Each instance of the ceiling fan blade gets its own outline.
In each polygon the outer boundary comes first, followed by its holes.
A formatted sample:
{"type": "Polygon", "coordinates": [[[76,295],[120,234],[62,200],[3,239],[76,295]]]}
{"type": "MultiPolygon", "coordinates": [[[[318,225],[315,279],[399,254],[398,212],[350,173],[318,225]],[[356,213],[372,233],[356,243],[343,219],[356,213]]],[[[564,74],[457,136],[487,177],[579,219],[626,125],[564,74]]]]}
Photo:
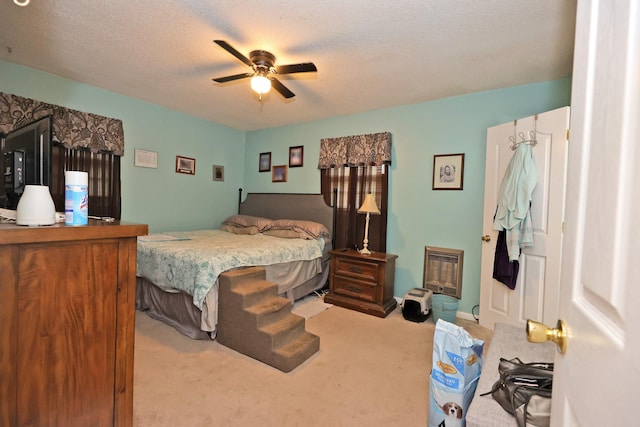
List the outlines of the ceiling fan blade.
{"type": "Polygon", "coordinates": [[[224,77],[211,79],[214,81],[218,83],[223,83],[227,82],[244,78],[251,77],[253,76],[253,73],[242,73],[240,74],[232,75],[224,77]]]}
{"type": "Polygon", "coordinates": [[[289,74],[293,73],[312,72],[316,72],[317,70],[316,66],[312,63],[301,63],[299,64],[295,64],[279,66],[275,67],[277,74],[289,74]]]}
{"type": "Polygon", "coordinates": [[[255,66],[254,65],[249,59],[230,45],[226,42],[222,40],[214,40],[214,42],[230,53],[237,58],[247,65],[251,67],[255,66]]]}
{"type": "Polygon", "coordinates": [[[295,96],[296,95],[287,88],[278,80],[274,78],[270,78],[272,85],[273,88],[278,92],[285,98],[287,99],[291,98],[295,96]]]}

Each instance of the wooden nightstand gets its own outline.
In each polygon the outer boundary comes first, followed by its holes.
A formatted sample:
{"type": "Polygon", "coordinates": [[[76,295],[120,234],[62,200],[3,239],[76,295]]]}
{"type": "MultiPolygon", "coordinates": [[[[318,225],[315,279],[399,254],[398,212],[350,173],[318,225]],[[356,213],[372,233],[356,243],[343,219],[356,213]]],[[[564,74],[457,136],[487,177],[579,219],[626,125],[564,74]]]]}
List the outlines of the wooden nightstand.
{"type": "Polygon", "coordinates": [[[331,258],[330,265],[330,288],[329,293],[325,295],[324,302],[352,309],[380,317],[386,317],[398,305],[393,296],[394,292],[394,280],[396,255],[375,252],[370,255],[363,255],[353,250],[337,250],[330,251],[331,258]]]}

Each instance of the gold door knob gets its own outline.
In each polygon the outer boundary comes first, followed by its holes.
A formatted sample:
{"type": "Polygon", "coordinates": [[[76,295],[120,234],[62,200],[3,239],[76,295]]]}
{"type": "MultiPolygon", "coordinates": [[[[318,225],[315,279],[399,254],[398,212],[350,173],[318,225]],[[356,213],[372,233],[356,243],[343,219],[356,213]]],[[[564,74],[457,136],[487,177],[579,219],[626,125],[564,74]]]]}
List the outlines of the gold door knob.
{"type": "Polygon", "coordinates": [[[491,236],[489,235],[483,235],[481,239],[482,239],[482,241],[486,242],[490,242],[491,240],[491,236]]]}
{"type": "Polygon", "coordinates": [[[527,338],[529,342],[538,343],[546,342],[550,340],[556,343],[559,352],[563,355],[566,351],[568,338],[567,326],[563,320],[558,320],[557,327],[553,329],[549,328],[543,324],[532,320],[527,320],[526,328],[527,338]]]}

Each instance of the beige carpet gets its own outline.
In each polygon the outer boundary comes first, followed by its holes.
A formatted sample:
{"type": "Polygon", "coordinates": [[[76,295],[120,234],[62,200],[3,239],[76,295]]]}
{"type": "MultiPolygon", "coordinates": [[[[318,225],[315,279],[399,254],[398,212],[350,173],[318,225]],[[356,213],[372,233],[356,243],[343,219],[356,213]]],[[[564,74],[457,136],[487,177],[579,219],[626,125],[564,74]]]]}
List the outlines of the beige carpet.
{"type": "Polygon", "coordinates": [[[324,297],[320,295],[314,294],[310,294],[310,295],[300,299],[294,303],[291,312],[298,315],[308,319],[315,316],[325,310],[334,306],[331,304],[324,303],[324,297]]]}
{"type": "MultiPolygon", "coordinates": [[[[308,331],[320,336],[320,351],[292,372],[284,373],[211,341],[195,341],[181,335],[172,328],[137,311],[134,388],[134,425],[139,427],[194,426],[425,426],[427,421],[428,379],[431,363],[434,326],[430,318],[424,324],[405,321],[399,308],[383,319],[336,306],[319,313],[306,321],[308,331]]],[[[488,340],[491,332],[470,321],[458,320],[475,337],[488,340]]]]}

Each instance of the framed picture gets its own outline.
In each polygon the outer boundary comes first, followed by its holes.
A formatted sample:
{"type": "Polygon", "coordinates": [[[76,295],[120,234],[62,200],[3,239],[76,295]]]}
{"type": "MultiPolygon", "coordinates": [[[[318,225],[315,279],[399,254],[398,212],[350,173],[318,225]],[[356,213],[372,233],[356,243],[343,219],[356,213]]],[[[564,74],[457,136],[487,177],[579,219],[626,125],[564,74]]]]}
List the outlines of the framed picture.
{"type": "Polygon", "coordinates": [[[273,166],[272,171],[272,182],[287,182],[287,165],[280,165],[276,166],[273,166]]]}
{"type": "Polygon", "coordinates": [[[259,172],[269,172],[271,169],[271,152],[266,152],[264,153],[260,153],[259,158],[259,172]]]}
{"type": "Polygon", "coordinates": [[[213,165],[213,181],[224,181],[224,166],[217,165],[213,165]]]}
{"type": "Polygon", "coordinates": [[[195,175],[195,171],[196,161],[194,158],[190,158],[181,156],[176,156],[176,173],[180,173],[192,175],[195,175]]]}
{"type": "Polygon", "coordinates": [[[464,153],[458,154],[434,155],[432,190],[463,190],[464,153]]]}
{"type": "Polygon", "coordinates": [[[134,149],[134,166],[139,167],[154,168],[158,168],[158,153],[156,152],[144,150],[134,149]]]}
{"type": "Polygon", "coordinates": [[[289,147],[289,167],[303,167],[303,157],[304,147],[302,146],[289,147]]]}

